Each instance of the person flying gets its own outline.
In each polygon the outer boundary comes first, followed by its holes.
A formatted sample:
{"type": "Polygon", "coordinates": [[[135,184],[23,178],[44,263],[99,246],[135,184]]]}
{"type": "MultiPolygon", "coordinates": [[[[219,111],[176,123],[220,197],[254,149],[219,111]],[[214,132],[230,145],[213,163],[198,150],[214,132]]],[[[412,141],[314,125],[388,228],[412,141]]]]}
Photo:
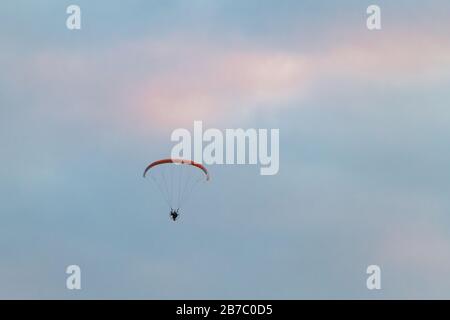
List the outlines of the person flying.
{"type": "Polygon", "coordinates": [[[179,216],[178,209],[174,210],[176,209],[171,209],[170,215],[173,221],[176,221],[179,216]]]}

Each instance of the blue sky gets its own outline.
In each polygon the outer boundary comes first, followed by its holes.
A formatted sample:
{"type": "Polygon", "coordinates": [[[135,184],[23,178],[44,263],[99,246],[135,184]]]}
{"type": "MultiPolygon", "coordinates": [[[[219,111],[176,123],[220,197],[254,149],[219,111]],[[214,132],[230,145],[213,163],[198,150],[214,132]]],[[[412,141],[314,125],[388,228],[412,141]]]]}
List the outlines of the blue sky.
{"type": "Polygon", "coordinates": [[[0,6],[0,162],[0,298],[237,298],[449,298],[450,282],[446,276],[450,266],[450,179],[449,124],[450,44],[448,19],[449,1],[377,1],[382,8],[383,30],[370,33],[365,26],[366,1],[218,1],[129,1],[126,5],[121,1],[4,1],[0,6]],[[169,221],[167,209],[156,188],[142,178],[142,171],[149,162],[169,156],[172,145],[169,134],[180,126],[192,130],[193,120],[203,120],[205,128],[280,128],[280,173],[274,176],[260,176],[258,166],[209,166],[213,181],[199,189],[184,210],[183,220],[175,224],[169,221]],[[65,289],[65,267],[77,263],[82,269],[82,291],[75,292],[65,289]],[[365,288],[366,266],[377,263],[382,269],[382,291],[370,291],[365,288]],[[65,28],[66,6],[77,3],[82,9],[82,30],[70,31],[65,28]]]}

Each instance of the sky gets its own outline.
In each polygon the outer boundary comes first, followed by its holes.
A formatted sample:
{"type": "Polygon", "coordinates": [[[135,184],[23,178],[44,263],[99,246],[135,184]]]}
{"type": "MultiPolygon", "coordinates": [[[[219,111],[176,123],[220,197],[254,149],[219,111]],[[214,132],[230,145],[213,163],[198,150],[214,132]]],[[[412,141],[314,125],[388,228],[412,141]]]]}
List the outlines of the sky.
{"type": "Polygon", "coordinates": [[[450,3],[446,1],[361,1],[227,0],[117,1],[14,1],[1,1],[0,10],[0,298],[47,299],[450,299],[450,290],[450,136],[450,3]],[[205,128],[259,128],[280,130],[280,172],[275,176],[261,176],[256,165],[208,165],[212,180],[195,191],[179,222],[173,224],[158,189],[141,177],[144,168],[154,160],[168,157],[173,146],[170,133],[177,128],[193,129],[193,121],[202,120],[205,128]],[[381,6],[382,30],[369,31],[366,26],[366,8],[373,3],[381,6]],[[65,269],[74,263],[82,269],[82,290],[67,290],[65,269]],[[382,290],[366,289],[366,267],[373,264],[381,266],[382,290]],[[79,4],[82,14],[82,30],[66,29],[66,7],[79,4]]]}

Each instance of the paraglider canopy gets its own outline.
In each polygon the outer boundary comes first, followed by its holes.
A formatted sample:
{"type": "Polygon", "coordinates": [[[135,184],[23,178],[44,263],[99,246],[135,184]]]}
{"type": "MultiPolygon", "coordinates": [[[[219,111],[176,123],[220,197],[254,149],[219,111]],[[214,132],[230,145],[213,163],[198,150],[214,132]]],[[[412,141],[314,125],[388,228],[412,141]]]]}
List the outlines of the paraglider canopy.
{"type": "Polygon", "coordinates": [[[148,165],[144,172],[143,177],[145,178],[148,171],[152,168],[159,165],[164,164],[174,163],[177,164],[182,164],[191,165],[200,169],[204,172],[206,176],[206,180],[209,181],[210,177],[208,172],[206,168],[203,165],[190,160],[178,159],[163,159],[154,162],[148,165]]]}

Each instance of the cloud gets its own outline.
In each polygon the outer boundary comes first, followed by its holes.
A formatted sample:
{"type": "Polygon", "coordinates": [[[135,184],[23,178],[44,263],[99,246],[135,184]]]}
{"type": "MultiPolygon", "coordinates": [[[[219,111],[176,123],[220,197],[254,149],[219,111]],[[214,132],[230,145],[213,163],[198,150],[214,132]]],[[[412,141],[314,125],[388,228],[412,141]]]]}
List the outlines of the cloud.
{"type": "Polygon", "coordinates": [[[171,69],[156,76],[150,75],[150,79],[138,86],[133,96],[142,113],[154,116],[162,123],[168,125],[181,122],[187,119],[191,121],[197,119],[217,121],[217,119],[242,115],[249,108],[275,107],[300,96],[306,85],[309,71],[305,60],[297,56],[291,56],[286,53],[238,51],[219,53],[212,51],[207,52],[201,51],[185,65],[171,69]]]}
{"type": "Polygon", "coordinates": [[[194,36],[185,38],[171,37],[151,40],[143,39],[121,43],[109,48],[79,49],[74,52],[63,49],[49,49],[19,56],[17,63],[23,65],[13,76],[13,81],[18,85],[32,91],[37,88],[53,88],[51,92],[43,91],[33,93],[57,114],[53,101],[65,99],[77,102],[73,108],[65,108],[61,116],[84,117],[115,126],[124,126],[131,130],[151,130],[188,124],[197,119],[219,123],[238,117],[244,120],[255,111],[282,111],[285,106],[300,107],[306,98],[320,97],[327,89],[331,95],[337,88],[348,91],[350,87],[341,86],[341,81],[358,83],[362,81],[386,85],[405,86],[413,84],[429,84],[448,76],[450,68],[450,44],[445,39],[417,34],[413,41],[404,33],[392,33],[371,39],[368,35],[355,34],[351,42],[336,44],[320,52],[305,52],[299,49],[258,48],[239,43],[227,48],[222,43],[205,43],[194,36]]]}
{"type": "Polygon", "coordinates": [[[376,37],[370,37],[366,35],[361,35],[349,44],[336,46],[317,59],[315,64],[321,67],[322,73],[335,74],[357,78],[363,78],[367,81],[376,81],[388,84],[399,84],[408,85],[416,83],[427,84],[434,79],[441,80],[440,76],[449,76],[450,68],[450,42],[447,37],[421,33],[417,32],[412,40],[405,32],[390,32],[376,37]]]}
{"type": "MultiPolygon", "coordinates": [[[[186,57],[174,59],[177,63],[158,74],[151,74],[147,80],[138,85],[132,97],[136,97],[136,105],[140,106],[140,112],[151,114],[165,124],[176,123],[185,119],[212,119],[245,114],[245,110],[281,109],[285,106],[300,105],[306,97],[312,98],[323,94],[324,79],[331,80],[334,85],[339,86],[339,78],[358,83],[362,80],[368,82],[406,86],[412,83],[426,84],[441,75],[446,75],[450,67],[450,45],[443,45],[442,38],[422,39],[426,44],[427,51],[420,51],[415,42],[407,41],[405,35],[399,34],[374,44],[365,39],[355,39],[357,44],[341,44],[319,53],[305,53],[297,51],[250,48],[243,46],[221,51],[213,46],[201,46],[196,50],[197,44],[191,44],[186,57]]],[[[184,48],[171,44],[172,51],[183,55],[184,48]]]]}
{"type": "Polygon", "coordinates": [[[379,253],[383,260],[399,269],[414,273],[421,278],[430,278],[435,280],[448,271],[450,267],[450,239],[444,228],[437,223],[430,221],[433,217],[429,219],[420,218],[416,216],[412,221],[406,221],[390,226],[383,238],[384,240],[379,253]]]}

